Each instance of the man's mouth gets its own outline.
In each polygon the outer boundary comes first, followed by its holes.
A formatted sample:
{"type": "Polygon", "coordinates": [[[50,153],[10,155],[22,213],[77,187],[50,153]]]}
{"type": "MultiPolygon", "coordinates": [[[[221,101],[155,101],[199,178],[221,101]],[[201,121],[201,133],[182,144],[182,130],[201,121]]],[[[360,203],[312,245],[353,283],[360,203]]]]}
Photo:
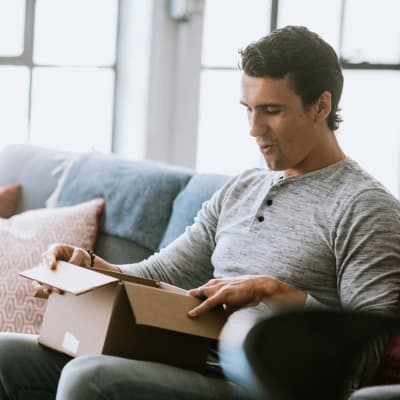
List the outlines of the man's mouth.
{"type": "Polygon", "coordinates": [[[269,153],[271,150],[273,146],[272,144],[262,144],[264,145],[259,145],[260,151],[265,154],[269,153]]]}

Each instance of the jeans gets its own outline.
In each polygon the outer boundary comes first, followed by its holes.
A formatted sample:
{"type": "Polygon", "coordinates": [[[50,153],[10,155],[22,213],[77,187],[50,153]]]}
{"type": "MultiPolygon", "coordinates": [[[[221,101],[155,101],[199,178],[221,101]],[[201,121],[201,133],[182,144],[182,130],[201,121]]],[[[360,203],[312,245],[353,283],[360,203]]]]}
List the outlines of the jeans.
{"type": "Polygon", "coordinates": [[[52,399],[63,400],[133,400],[164,399],[185,400],[232,399],[243,400],[248,398],[237,385],[219,377],[206,376],[200,373],[153,362],[133,360],[117,357],[101,355],[80,356],[74,359],[64,354],[55,351],[38,344],[36,336],[12,333],[0,333],[0,399],[25,400],[48,400],[52,399]]]}

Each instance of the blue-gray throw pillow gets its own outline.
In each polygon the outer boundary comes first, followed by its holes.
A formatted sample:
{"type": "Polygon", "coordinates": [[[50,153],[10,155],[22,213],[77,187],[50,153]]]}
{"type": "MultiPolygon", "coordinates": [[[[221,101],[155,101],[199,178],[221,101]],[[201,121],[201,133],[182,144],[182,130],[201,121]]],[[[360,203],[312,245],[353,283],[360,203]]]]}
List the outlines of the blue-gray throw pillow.
{"type": "Polygon", "coordinates": [[[166,246],[184,232],[185,228],[193,223],[194,219],[204,202],[210,199],[215,192],[228,180],[229,176],[216,174],[195,174],[184,189],[179,194],[174,201],[172,214],[166,231],[159,247],[162,248],[166,246]]]}
{"type": "Polygon", "coordinates": [[[100,231],[107,234],[123,238],[137,243],[153,251],[157,249],[165,231],[171,214],[173,201],[177,195],[187,183],[194,172],[190,170],[153,161],[131,161],[118,158],[114,155],[84,154],[73,163],[66,176],[57,200],[57,206],[66,206],[79,203],[97,197],[103,197],[105,201],[105,212],[101,221],[100,231]]]}

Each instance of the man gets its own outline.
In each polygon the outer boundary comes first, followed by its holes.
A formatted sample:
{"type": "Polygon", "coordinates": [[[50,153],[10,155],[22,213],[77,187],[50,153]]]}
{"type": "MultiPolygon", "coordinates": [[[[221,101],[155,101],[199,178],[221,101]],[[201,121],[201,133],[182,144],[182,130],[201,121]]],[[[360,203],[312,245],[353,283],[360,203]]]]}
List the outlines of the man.
{"type": "MultiPolygon", "coordinates": [[[[396,308],[400,285],[400,210],[398,202],[379,184],[343,153],[334,134],[340,120],[337,111],[343,83],[342,73],[334,50],[317,35],[301,27],[286,27],[250,45],[241,52],[242,80],[242,103],[247,110],[251,136],[255,138],[269,169],[251,169],[232,179],[202,207],[193,225],[179,238],[159,253],[140,263],[115,266],[81,249],[59,244],[50,247],[44,257],[51,268],[56,268],[56,260],[67,260],[78,265],[120,270],[124,272],[154,278],[190,289],[189,294],[206,299],[189,314],[194,317],[221,303],[229,313],[248,307],[291,305],[297,307],[341,307],[365,311],[391,313],[396,308]]],[[[11,399],[26,394],[28,399],[52,398],[74,400],[99,398],[116,399],[167,398],[184,399],[247,398],[237,386],[222,378],[176,368],[165,365],[105,356],[89,356],[73,359],[37,345],[31,336],[3,335],[0,339],[0,398],[11,399]]],[[[378,350],[369,352],[364,364],[367,379],[378,363],[378,350]]]]}

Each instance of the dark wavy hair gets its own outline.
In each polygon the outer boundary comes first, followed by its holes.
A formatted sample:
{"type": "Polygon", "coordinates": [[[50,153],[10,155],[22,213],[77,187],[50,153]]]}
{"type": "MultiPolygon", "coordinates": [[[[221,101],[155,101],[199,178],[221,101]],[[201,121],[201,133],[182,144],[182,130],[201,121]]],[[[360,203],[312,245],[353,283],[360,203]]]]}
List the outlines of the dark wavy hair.
{"type": "Polygon", "coordinates": [[[333,131],[337,129],[342,120],[338,113],[338,106],[343,86],[343,77],[338,57],[333,48],[318,35],[301,26],[288,26],[274,31],[269,35],[250,44],[245,48],[239,51],[241,58],[239,66],[247,75],[254,77],[267,77],[282,79],[288,76],[290,85],[302,100],[303,106],[307,107],[315,103],[325,90],[331,93],[331,111],[327,119],[328,128],[333,131]]]}

